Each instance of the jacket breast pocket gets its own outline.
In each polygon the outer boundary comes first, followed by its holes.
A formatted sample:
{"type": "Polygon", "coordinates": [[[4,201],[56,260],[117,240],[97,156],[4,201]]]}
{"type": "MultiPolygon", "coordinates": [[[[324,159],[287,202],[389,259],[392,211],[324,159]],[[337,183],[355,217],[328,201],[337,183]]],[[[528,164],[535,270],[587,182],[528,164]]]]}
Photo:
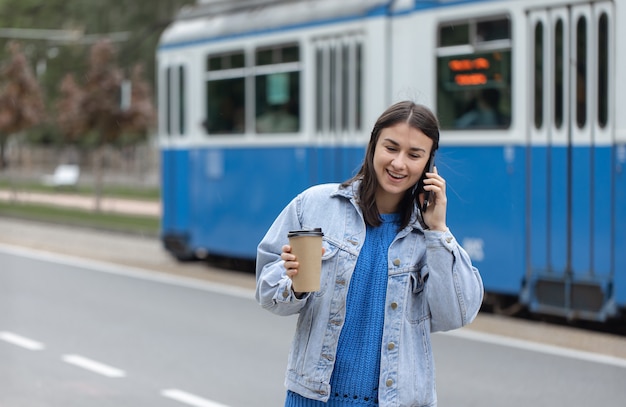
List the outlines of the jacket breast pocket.
{"type": "Polygon", "coordinates": [[[409,273],[409,279],[406,308],[407,312],[407,319],[412,323],[418,323],[428,318],[429,313],[424,291],[427,277],[427,271],[422,267],[418,267],[417,269],[409,273]]]}
{"type": "Polygon", "coordinates": [[[332,288],[332,283],[334,280],[337,268],[340,248],[330,240],[324,237],[322,245],[324,250],[322,257],[321,274],[320,291],[314,294],[318,296],[323,295],[330,285],[332,288]]]}

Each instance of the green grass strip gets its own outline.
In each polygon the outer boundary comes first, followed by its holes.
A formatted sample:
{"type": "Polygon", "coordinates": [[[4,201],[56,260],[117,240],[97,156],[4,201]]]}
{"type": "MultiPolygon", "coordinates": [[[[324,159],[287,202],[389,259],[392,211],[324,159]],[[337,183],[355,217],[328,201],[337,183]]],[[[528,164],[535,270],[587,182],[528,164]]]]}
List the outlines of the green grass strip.
{"type": "Polygon", "coordinates": [[[22,203],[0,202],[0,216],[10,217],[41,221],[67,225],[86,227],[104,230],[117,231],[142,235],[147,236],[158,236],[160,228],[160,221],[159,217],[133,215],[105,212],[87,211],[79,209],[27,203],[22,203]]]}
{"type": "MultiPolygon", "coordinates": [[[[95,189],[93,185],[92,186],[81,184],[75,187],[59,187],[47,186],[37,182],[19,181],[21,182],[14,181],[12,182],[6,179],[0,179],[0,189],[9,190],[50,193],[57,193],[61,192],[82,195],[95,195],[95,189]]],[[[156,201],[160,199],[160,189],[153,187],[131,187],[103,185],[103,196],[110,197],[156,201]]]]}

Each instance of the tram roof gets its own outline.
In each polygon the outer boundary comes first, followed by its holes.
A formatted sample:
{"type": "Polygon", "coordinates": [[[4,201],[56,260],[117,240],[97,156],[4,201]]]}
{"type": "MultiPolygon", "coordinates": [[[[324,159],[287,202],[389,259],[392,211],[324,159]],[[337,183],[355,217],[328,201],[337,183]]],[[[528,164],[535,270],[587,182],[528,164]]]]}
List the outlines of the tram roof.
{"type": "Polygon", "coordinates": [[[339,21],[347,19],[384,14],[391,0],[233,0],[204,0],[192,6],[183,7],[173,23],[162,33],[160,47],[181,46],[190,45],[199,42],[286,29],[320,21],[339,21]]]}
{"type": "Polygon", "coordinates": [[[189,45],[201,42],[292,28],[310,24],[341,21],[398,12],[420,8],[427,8],[482,0],[198,0],[197,4],[186,6],[180,11],[175,20],[161,35],[160,48],[165,48],[189,45]]]}
{"type": "Polygon", "coordinates": [[[309,10],[325,10],[340,11],[344,9],[350,11],[361,11],[365,9],[387,6],[394,2],[394,0],[343,0],[339,1],[335,0],[198,0],[196,4],[184,7],[180,12],[176,19],[184,19],[202,17],[214,15],[222,15],[250,11],[260,11],[268,8],[273,10],[304,6],[309,8],[309,10]]]}
{"type": "Polygon", "coordinates": [[[191,45],[198,43],[278,31],[309,25],[346,21],[388,14],[403,13],[411,10],[432,8],[457,4],[489,1],[491,0],[198,0],[196,4],[183,7],[171,25],[163,32],[159,45],[160,49],[191,45]]]}

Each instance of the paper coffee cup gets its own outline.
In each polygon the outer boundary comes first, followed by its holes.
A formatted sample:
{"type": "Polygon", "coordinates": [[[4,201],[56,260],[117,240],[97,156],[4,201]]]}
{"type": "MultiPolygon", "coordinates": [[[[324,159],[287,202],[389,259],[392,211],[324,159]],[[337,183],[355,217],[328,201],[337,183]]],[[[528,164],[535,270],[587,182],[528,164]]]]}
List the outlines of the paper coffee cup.
{"type": "Polygon", "coordinates": [[[309,230],[296,230],[288,232],[289,243],[299,265],[297,274],[292,277],[293,289],[296,292],[314,292],[320,290],[321,268],[322,246],[322,240],[323,234],[321,228],[309,230]]]}

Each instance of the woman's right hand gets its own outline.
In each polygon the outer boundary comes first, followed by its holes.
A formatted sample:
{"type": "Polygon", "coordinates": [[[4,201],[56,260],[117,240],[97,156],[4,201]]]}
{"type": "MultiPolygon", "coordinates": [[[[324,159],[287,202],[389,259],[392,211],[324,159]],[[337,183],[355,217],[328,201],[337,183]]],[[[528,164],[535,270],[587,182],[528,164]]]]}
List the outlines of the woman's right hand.
{"type": "Polygon", "coordinates": [[[283,245],[282,248],[281,258],[284,262],[284,268],[285,266],[287,276],[291,278],[298,273],[299,264],[295,255],[291,253],[291,245],[283,245]]]}
{"type": "MultiPolygon", "coordinates": [[[[284,262],[284,266],[286,270],[286,273],[289,278],[293,278],[298,272],[299,264],[295,255],[291,253],[291,245],[283,245],[282,248],[281,258],[284,262]]],[[[301,299],[305,293],[297,292],[293,291],[296,298],[301,299]]]]}

